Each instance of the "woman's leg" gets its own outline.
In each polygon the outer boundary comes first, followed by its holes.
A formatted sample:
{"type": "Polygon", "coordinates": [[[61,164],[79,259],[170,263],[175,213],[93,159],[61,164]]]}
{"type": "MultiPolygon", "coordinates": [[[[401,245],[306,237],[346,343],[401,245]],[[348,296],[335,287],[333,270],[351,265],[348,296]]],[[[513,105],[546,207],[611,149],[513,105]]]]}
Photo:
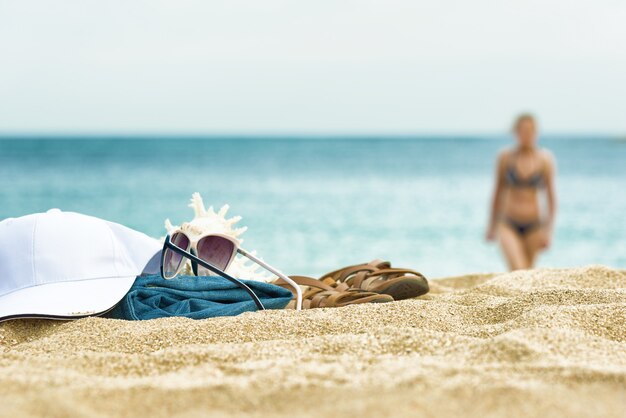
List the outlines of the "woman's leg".
{"type": "Polygon", "coordinates": [[[524,243],[519,234],[510,226],[503,223],[500,223],[498,231],[500,244],[510,270],[526,269],[530,267],[530,265],[524,243]]]}
{"type": "Polygon", "coordinates": [[[527,233],[524,240],[524,244],[525,252],[527,259],[529,263],[529,268],[534,267],[538,254],[540,253],[543,247],[544,237],[544,232],[542,228],[536,228],[527,233]]]}

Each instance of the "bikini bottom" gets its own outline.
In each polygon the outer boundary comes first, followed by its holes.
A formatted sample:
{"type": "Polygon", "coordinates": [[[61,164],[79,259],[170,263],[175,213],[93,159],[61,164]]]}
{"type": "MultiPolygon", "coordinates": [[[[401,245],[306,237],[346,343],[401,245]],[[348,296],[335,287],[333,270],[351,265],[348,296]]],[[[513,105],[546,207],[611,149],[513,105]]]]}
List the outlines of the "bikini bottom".
{"type": "Polygon", "coordinates": [[[541,221],[537,219],[538,220],[531,221],[521,222],[508,217],[503,217],[503,221],[508,225],[520,236],[524,236],[537,229],[541,227],[541,221]]]}

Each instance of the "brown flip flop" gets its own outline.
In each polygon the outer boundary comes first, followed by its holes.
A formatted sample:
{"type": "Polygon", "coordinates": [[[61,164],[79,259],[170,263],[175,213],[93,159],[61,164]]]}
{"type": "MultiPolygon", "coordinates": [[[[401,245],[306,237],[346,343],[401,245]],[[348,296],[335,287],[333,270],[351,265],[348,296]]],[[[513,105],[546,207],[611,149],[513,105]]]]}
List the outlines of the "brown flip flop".
{"type": "MultiPolygon", "coordinates": [[[[331,278],[327,278],[322,281],[313,278],[302,276],[288,276],[297,284],[308,288],[303,295],[302,309],[340,307],[357,304],[368,303],[382,303],[394,301],[392,297],[388,295],[351,288],[346,283],[339,283],[331,278]]],[[[293,290],[288,283],[278,278],[273,284],[293,290]]],[[[293,299],[286,308],[289,309],[295,307],[295,299],[293,299]]]]}
{"type": "Polygon", "coordinates": [[[384,294],[392,296],[396,300],[400,300],[412,298],[426,294],[429,290],[428,280],[420,273],[414,270],[399,268],[392,268],[388,261],[376,260],[371,261],[373,262],[356,265],[346,267],[324,275],[323,279],[329,278],[339,283],[345,284],[354,289],[358,289],[364,291],[384,294]]]}

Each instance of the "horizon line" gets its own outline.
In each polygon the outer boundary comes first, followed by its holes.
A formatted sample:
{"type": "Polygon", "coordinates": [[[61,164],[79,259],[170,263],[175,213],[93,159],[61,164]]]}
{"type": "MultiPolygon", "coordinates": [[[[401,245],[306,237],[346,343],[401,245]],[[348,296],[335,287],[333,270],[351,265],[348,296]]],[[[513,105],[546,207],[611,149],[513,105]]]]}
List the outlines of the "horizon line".
{"type": "MultiPolygon", "coordinates": [[[[35,131],[30,132],[0,131],[0,140],[11,139],[176,139],[311,139],[425,139],[429,138],[434,139],[440,138],[444,139],[495,138],[503,138],[511,136],[510,132],[503,131],[497,132],[408,132],[404,133],[398,132],[272,132],[268,131],[250,132],[152,132],[122,131],[100,132],[95,131],[75,132],[35,131]]],[[[603,138],[626,139],[626,133],[592,132],[567,132],[550,131],[540,134],[540,137],[553,138],[603,138]]]]}

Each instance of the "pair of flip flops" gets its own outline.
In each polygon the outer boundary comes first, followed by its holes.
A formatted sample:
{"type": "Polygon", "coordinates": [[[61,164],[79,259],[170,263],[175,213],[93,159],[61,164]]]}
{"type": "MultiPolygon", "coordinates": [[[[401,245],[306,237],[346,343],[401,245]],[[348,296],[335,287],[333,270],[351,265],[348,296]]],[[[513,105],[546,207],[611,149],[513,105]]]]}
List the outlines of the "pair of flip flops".
{"type": "MultiPolygon", "coordinates": [[[[429,290],[428,282],[422,274],[414,270],[401,268],[392,268],[388,261],[374,260],[372,262],[350,266],[332,272],[324,275],[318,280],[310,277],[300,276],[290,276],[296,283],[307,288],[303,295],[303,309],[313,308],[340,307],[356,304],[367,303],[382,303],[411,298],[426,294],[429,290]]],[[[274,284],[289,288],[287,283],[279,279],[274,284]]],[[[292,300],[286,308],[293,308],[296,300],[292,300]]]]}

